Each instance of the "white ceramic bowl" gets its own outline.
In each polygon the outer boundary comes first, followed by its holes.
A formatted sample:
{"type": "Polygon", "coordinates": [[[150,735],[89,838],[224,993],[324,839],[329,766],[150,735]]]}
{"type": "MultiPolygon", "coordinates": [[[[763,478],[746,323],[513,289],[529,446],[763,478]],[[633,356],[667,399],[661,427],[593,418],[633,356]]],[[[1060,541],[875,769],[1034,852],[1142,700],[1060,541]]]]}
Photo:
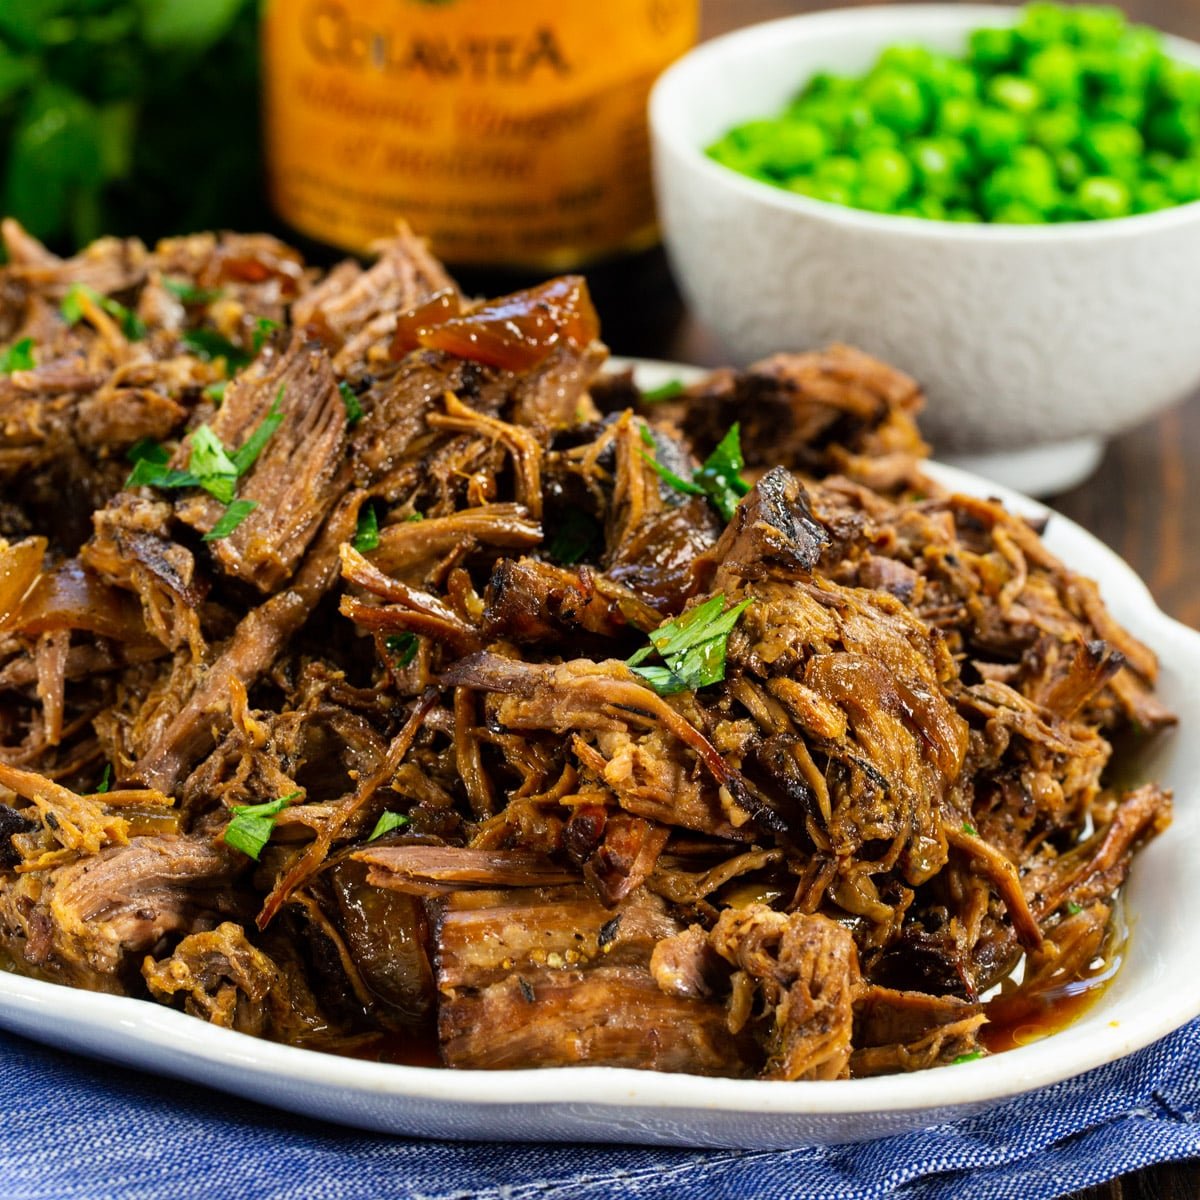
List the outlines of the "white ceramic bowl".
{"type": "MultiPolygon", "coordinates": [[[[729,355],[741,364],[775,351],[848,341],[914,374],[930,397],[921,423],[939,456],[1027,491],[1043,494],[1077,483],[1097,464],[1104,439],[1184,397],[1200,382],[1200,203],[1120,220],[1040,226],[967,225],[872,214],[814,200],[745,177],[706,158],[704,148],[736,123],[777,112],[816,70],[859,74],[891,43],[918,43],[943,51],[960,51],[973,27],[1011,23],[1014,9],[959,4],[857,8],[797,16],[750,27],[700,46],[669,69],[655,87],[649,108],[660,216],[671,261],[691,309],[722,338],[729,355]]],[[[1200,64],[1200,46],[1168,37],[1168,53],[1200,64]]]]}
{"type": "MultiPolygon", "coordinates": [[[[1124,965],[1099,1000],[1069,1027],[1035,1044],[955,1067],[865,1079],[797,1083],[709,1078],[600,1067],[521,1071],[456,1071],[366,1062],[268,1042],[214,1026],[148,1001],[71,989],[0,972],[0,1026],[65,1049],[220,1089],[322,1120],[392,1133],[467,1140],[578,1141],[745,1148],[779,1148],[872,1139],[968,1116],[1017,1094],[1074,1076],[1140,1049],[1200,1013],[1195,965],[1200,956],[1200,878],[1193,851],[1200,837],[1200,635],[1162,614],[1132,570],[1091,535],[1064,517],[1053,515],[1045,541],[1069,566],[1097,580],[1112,614],[1161,657],[1160,697],[1180,716],[1180,729],[1155,738],[1139,761],[1126,764],[1129,778],[1158,780],[1175,789],[1175,822],[1136,857],[1125,894],[1130,937],[1124,965]]],[[[998,495],[1015,510],[1044,518],[1045,507],[978,478],[935,464],[930,469],[946,486],[976,495],[998,495]]],[[[677,365],[639,364],[639,383],[648,389],[703,373],[677,365]]]]}

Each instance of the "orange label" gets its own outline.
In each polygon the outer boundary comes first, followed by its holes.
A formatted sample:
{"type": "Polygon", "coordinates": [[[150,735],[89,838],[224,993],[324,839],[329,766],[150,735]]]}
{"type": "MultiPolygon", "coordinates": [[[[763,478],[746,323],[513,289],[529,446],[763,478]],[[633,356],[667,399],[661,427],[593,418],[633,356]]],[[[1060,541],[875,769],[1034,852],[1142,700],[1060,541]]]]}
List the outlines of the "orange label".
{"type": "Polygon", "coordinates": [[[431,240],[433,251],[450,262],[560,269],[655,239],[645,111],[648,92],[658,72],[695,42],[698,0],[267,0],[263,18],[264,91],[270,192],[275,211],[294,228],[318,240],[358,252],[391,232],[399,216],[431,240]]]}

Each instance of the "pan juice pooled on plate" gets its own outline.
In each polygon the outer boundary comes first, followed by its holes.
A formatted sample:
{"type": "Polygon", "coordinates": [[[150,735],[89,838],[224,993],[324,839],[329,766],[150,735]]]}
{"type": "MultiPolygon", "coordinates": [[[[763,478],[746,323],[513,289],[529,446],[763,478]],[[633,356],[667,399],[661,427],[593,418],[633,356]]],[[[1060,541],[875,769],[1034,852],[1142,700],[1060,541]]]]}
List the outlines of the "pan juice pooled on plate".
{"type": "Polygon", "coordinates": [[[472,301],[405,229],[366,267],[347,261],[322,276],[270,236],[209,233],[145,245],[108,238],[61,260],[8,221],[0,303],[0,956],[9,969],[65,985],[139,997],[245,1033],[341,1054],[470,1068],[600,1065],[787,1080],[859,1077],[968,1061],[1011,1042],[1012,1021],[1052,1026],[1069,998],[1111,975],[1119,891],[1137,848],[1169,823],[1171,797],[1152,782],[1109,786],[1114,736],[1149,737],[1174,720],[1154,696],[1155,657],[1110,617],[1094,585],[1049,554],[1034,525],[994,502],[949,492],[923,473],[916,383],[849,347],[785,355],[642,395],[630,374],[601,373],[607,356],[583,280],[569,276],[498,300],[472,301]]]}

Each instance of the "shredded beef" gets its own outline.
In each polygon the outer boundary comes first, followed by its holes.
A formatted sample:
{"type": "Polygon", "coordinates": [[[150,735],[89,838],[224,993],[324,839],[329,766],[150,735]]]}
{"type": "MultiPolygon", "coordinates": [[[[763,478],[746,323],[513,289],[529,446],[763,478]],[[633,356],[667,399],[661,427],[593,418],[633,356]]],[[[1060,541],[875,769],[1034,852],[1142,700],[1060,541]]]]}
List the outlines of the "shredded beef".
{"type": "Polygon", "coordinates": [[[468,1068],[604,1065],[782,1080],[842,1079],[934,1067],[986,1052],[1048,998],[1092,985],[1109,950],[1116,898],[1139,848],[1169,825],[1172,797],[1152,782],[1121,791],[1109,769],[1117,736],[1149,738],[1174,720],[1154,694],[1155,655],[1111,618],[1095,585],[1052,556],[1033,525],[994,502],[947,491],[923,474],[916,381],[850,347],[775,356],[744,370],[719,370],[666,403],[646,403],[630,375],[601,375],[606,353],[583,280],[570,276],[492,302],[468,300],[407,228],[382,247],[376,263],[310,271],[296,252],[267,235],[196,234],[154,246],[108,238],[64,260],[6,221],[7,265],[0,269],[0,340],[31,339],[32,365],[0,380],[0,951],[14,969],[75,986],[140,996],[240,1032],[326,1050],[468,1068]],[[746,472],[728,454],[737,423],[746,472]]]}

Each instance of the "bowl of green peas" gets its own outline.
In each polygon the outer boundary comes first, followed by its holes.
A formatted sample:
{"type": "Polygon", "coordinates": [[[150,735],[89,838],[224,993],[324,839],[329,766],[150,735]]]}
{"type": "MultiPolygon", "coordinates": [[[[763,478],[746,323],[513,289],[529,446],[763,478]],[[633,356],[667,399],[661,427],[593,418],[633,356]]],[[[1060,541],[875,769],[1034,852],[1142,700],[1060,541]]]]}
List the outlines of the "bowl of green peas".
{"type": "Polygon", "coordinates": [[[940,456],[1021,489],[1045,495],[1072,486],[1095,468],[1107,438],[1190,393],[1200,382],[1200,46],[1131,23],[1115,8],[1034,3],[1021,8],[966,5],[899,5],[812,13],[747,28],[700,46],[663,74],[652,95],[650,116],[660,216],[669,257],[689,304],[740,362],[775,351],[847,341],[905,368],[922,382],[929,400],[921,423],[940,456]]]}

